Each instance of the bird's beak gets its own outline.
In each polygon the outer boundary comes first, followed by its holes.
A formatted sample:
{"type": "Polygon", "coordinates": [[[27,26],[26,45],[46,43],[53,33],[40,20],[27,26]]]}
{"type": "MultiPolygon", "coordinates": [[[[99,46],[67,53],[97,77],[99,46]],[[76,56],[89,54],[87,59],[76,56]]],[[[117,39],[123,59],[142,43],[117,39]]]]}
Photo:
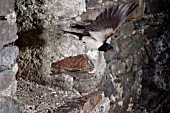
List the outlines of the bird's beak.
{"type": "Polygon", "coordinates": [[[111,49],[108,49],[107,52],[112,52],[113,51],[112,47],[111,49]]]}

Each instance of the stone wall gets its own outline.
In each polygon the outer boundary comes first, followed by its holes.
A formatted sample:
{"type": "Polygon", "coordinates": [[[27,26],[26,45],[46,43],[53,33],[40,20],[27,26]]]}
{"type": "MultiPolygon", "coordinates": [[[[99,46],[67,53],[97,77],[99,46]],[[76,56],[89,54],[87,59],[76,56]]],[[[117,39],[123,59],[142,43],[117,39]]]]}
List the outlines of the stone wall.
{"type": "MultiPolygon", "coordinates": [[[[154,0],[101,0],[49,0],[15,0],[15,10],[17,17],[18,39],[16,43],[20,50],[17,60],[19,67],[17,78],[18,84],[17,91],[12,90],[8,96],[12,96],[12,92],[22,104],[20,108],[21,112],[32,113],[34,112],[61,113],[127,113],[125,112],[140,113],[147,112],[166,113],[169,109],[169,76],[169,30],[168,1],[154,0]],[[98,52],[87,47],[73,36],[68,34],[63,34],[62,30],[79,31],[70,27],[71,24],[76,23],[82,23],[82,21],[93,20],[104,9],[114,4],[125,2],[132,2],[135,1],[140,5],[128,18],[109,41],[114,48],[114,51],[109,53],[98,52]]],[[[9,85],[15,82],[15,75],[17,71],[17,65],[15,61],[18,50],[17,47],[10,44],[16,40],[16,31],[15,14],[13,10],[13,5],[9,4],[12,10],[2,11],[2,18],[0,24],[2,21],[2,29],[4,25],[11,27],[4,27],[1,47],[3,68],[1,69],[2,79],[7,79],[0,82],[0,89],[2,87],[3,96],[5,96],[4,92],[7,88],[16,87],[16,85],[9,85]]],[[[7,103],[10,97],[2,97],[7,100],[4,102],[3,107],[7,103]]],[[[9,105],[17,105],[13,99],[8,102],[14,102],[9,105]]],[[[2,0],[3,4],[11,3],[4,0],[2,0]]]]}
{"type": "Polygon", "coordinates": [[[16,74],[18,70],[18,64],[16,63],[16,59],[19,52],[19,50],[17,46],[16,47],[14,42],[18,39],[16,38],[18,38],[16,34],[17,32],[16,15],[14,9],[14,0],[1,0],[0,3],[0,45],[0,113],[17,113],[20,111],[19,107],[20,107],[19,103],[15,98],[14,100],[14,95],[17,87],[16,74]]]}
{"type": "Polygon", "coordinates": [[[146,1],[146,12],[147,18],[144,18],[145,21],[141,20],[139,20],[140,22],[138,23],[142,23],[144,27],[142,28],[146,27],[144,31],[144,35],[146,39],[146,43],[144,47],[143,56],[143,62],[144,60],[142,67],[143,72],[142,77],[142,83],[141,81],[142,88],[140,97],[139,102],[140,109],[144,111],[145,109],[147,112],[164,113],[169,112],[170,108],[168,107],[170,104],[170,98],[169,91],[170,93],[169,80],[170,80],[169,73],[170,72],[169,67],[170,60],[169,53],[170,55],[169,47],[170,38],[169,40],[170,34],[169,30],[170,32],[169,24],[170,20],[169,10],[168,6],[170,5],[170,1],[166,1],[156,0],[155,1],[149,0],[150,1],[146,1]]]}

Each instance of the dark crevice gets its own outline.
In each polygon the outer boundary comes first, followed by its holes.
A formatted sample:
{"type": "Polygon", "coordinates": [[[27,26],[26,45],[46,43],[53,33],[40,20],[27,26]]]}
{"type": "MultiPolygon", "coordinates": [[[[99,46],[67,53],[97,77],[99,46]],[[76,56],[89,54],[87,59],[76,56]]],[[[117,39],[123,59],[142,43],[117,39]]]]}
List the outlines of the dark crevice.
{"type": "Polygon", "coordinates": [[[145,37],[149,40],[149,45],[145,45],[144,50],[143,56],[144,58],[142,59],[148,58],[148,62],[143,63],[142,67],[143,71],[143,76],[141,84],[142,86],[142,91],[139,100],[139,109],[145,108],[147,112],[160,113],[168,113],[170,109],[170,88],[169,90],[170,84],[170,75],[169,77],[170,71],[170,67],[169,69],[170,63],[170,49],[169,45],[170,41],[170,29],[169,25],[170,15],[168,15],[169,10],[167,6],[170,3],[165,0],[161,1],[157,0],[153,3],[160,2],[159,7],[154,6],[151,1],[146,1],[147,8],[145,13],[148,14],[152,13],[150,14],[158,15],[155,13],[161,13],[161,16],[153,16],[155,17],[148,20],[150,21],[145,20],[145,24],[143,25],[149,25],[151,26],[147,28],[144,33],[145,37]],[[156,21],[160,22],[160,24],[155,24],[156,21]]]}

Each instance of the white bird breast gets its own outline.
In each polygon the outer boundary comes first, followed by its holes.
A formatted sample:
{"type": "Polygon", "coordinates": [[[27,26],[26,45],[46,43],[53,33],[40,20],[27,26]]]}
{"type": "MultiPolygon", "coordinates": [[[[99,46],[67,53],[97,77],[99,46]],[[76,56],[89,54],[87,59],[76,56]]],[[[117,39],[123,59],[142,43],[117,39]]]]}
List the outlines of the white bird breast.
{"type": "Polygon", "coordinates": [[[88,46],[94,49],[98,49],[99,47],[103,45],[103,42],[101,42],[89,36],[84,36],[82,39],[83,42],[88,46]]]}
{"type": "Polygon", "coordinates": [[[107,28],[107,29],[100,31],[95,32],[93,31],[89,31],[90,35],[96,39],[97,40],[103,42],[107,40],[108,36],[110,36],[110,35],[114,33],[112,32],[114,32],[112,28],[107,28]]]}

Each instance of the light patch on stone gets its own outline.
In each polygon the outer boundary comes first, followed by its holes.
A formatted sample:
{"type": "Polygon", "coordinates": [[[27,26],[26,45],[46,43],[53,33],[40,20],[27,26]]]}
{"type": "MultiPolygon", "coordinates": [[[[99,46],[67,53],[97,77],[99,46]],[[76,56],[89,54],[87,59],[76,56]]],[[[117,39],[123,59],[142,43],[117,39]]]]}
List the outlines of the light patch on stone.
{"type": "Polygon", "coordinates": [[[137,31],[133,30],[132,35],[136,34],[136,32],[137,31]]]}
{"type": "Polygon", "coordinates": [[[132,96],[130,99],[130,102],[134,101],[133,100],[132,96]]]}
{"type": "Polygon", "coordinates": [[[78,10],[76,10],[80,16],[83,12],[86,12],[86,1],[84,0],[79,0],[79,2],[76,6],[76,9],[78,10]]]}
{"type": "Polygon", "coordinates": [[[127,111],[132,111],[133,104],[131,102],[129,105],[128,103],[128,107],[127,111]]]}
{"type": "Polygon", "coordinates": [[[81,21],[81,17],[79,16],[78,16],[74,19],[77,21],[81,21]]]}
{"type": "Polygon", "coordinates": [[[121,70],[118,70],[118,74],[122,73],[121,72],[121,70]]]}
{"type": "Polygon", "coordinates": [[[69,51],[74,51],[78,48],[76,48],[75,45],[72,45],[69,49],[69,51]]]}
{"type": "Polygon", "coordinates": [[[58,1],[54,0],[52,1],[50,1],[45,7],[49,12],[47,13],[53,13],[53,15],[60,16],[63,18],[72,17],[77,17],[75,16],[80,15],[84,12],[86,12],[86,5],[85,0],[56,0],[58,1]]]}
{"type": "Polygon", "coordinates": [[[89,71],[89,73],[95,73],[96,71],[96,69],[91,70],[93,71],[89,71]]]}
{"type": "Polygon", "coordinates": [[[122,98],[123,90],[122,84],[120,83],[118,83],[116,89],[116,91],[119,93],[115,95],[116,99],[122,98]]]}
{"type": "Polygon", "coordinates": [[[123,101],[119,101],[118,104],[119,106],[123,106],[123,101]]]}
{"type": "Polygon", "coordinates": [[[90,60],[90,62],[91,60],[94,65],[94,71],[93,71],[97,76],[98,77],[102,77],[102,76],[104,73],[106,66],[106,61],[105,61],[103,52],[99,52],[95,50],[96,51],[92,50],[94,51],[89,50],[86,54],[90,60]]]}
{"type": "Polygon", "coordinates": [[[5,101],[5,99],[4,98],[0,98],[0,103],[4,103],[5,101]]]}
{"type": "Polygon", "coordinates": [[[12,68],[12,70],[16,75],[18,71],[18,64],[16,62],[12,68]]]}
{"type": "Polygon", "coordinates": [[[109,74],[111,79],[112,83],[114,83],[114,81],[118,79],[117,77],[112,75],[113,74],[109,74]]]}
{"type": "Polygon", "coordinates": [[[134,60],[132,55],[128,56],[128,57],[125,61],[126,65],[127,69],[126,67],[126,72],[128,72],[132,69],[133,63],[134,60]]]}
{"type": "Polygon", "coordinates": [[[16,14],[17,13],[13,12],[10,14],[6,15],[7,21],[10,23],[8,24],[14,25],[12,24],[16,24],[16,14]]]}
{"type": "Polygon", "coordinates": [[[113,102],[116,102],[116,99],[114,95],[112,94],[110,98],[113,102]]]}
{"type": "Polygon", "coordinates": [[[2,50],[0,52],[0,57],[1,57],[0,61],[0,65],[9,65],[14,63],[19,52],[19,50],[17,46],[12,46],[10,47],[6,47],[2,50]]]}
{"type": "Polygon", "coordinates": [[[55,56],[54,62],[61,60],[67,57],[74,56],[76,56],[80,54],[85,54],[85,45],[81,42],[79,40],[73,39],[75,37],[62,37],[56,41],[55,45],[52,46],[50,51],[52,51],[50,52],[54,55],[52,56],[55,56]]]}
{"type": "Polygon", "coordinates": [[[119,52],[120,50],[120,48],[119,48],[117,40],[115,40],[114,43],[115,47],[114,45],[116,51],[119,52]]]}

